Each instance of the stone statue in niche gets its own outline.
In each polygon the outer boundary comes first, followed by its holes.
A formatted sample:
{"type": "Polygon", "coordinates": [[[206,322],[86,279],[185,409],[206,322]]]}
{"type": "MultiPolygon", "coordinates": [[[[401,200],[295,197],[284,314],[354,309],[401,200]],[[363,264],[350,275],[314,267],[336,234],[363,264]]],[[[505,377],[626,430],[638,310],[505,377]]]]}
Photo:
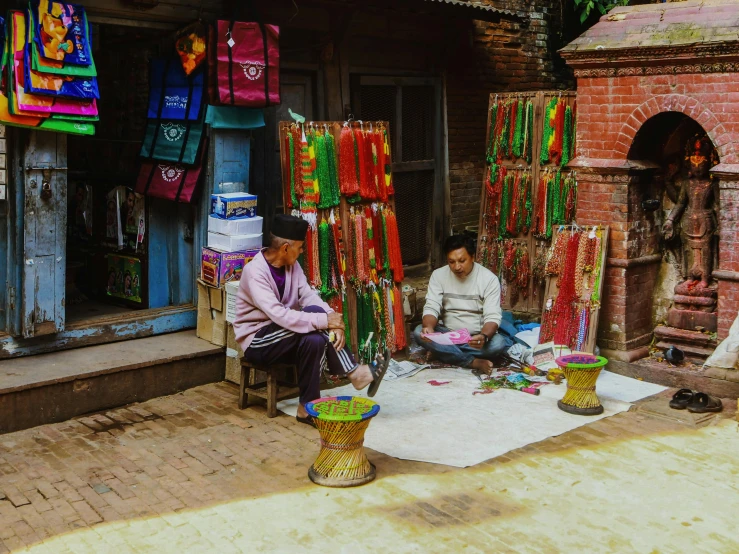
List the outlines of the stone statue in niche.
{"type": "Polygon", "coordinates": [[[676,286],[673,307],[668,313],[667,324],[682,329],[715,331],[717,322],[715,313],[717,292],[711,281],[716,246],[717,216],[715,209],[717,195],[716,184],[709,176],[709,170],[716,162],[716,154],[709,138],[705,135],[694,137],[688,141],[683,167],[684,171],[674,182],[677,193],[676,201],[663,226],[664,239],[671,241],[677,234],[680,239],[679,256],[683,281],[676,286]]]}

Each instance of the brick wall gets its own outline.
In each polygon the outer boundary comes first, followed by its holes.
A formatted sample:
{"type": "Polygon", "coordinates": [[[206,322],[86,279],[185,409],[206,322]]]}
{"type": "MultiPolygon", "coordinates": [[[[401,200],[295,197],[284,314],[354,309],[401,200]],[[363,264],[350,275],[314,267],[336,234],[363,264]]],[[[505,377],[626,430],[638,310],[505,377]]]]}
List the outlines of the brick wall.
{"type": "Polygon", "coordinates": [[[553,62],[554,50],[551,40],[559,28],[559,3],[549,0],[539,0],[532,2],[521,0],[512,1],[488,0],[493,6],[515,11],[524,17],[524,23],[503,22],[497,23],[471,22],[449,53],[447,65],[447,108],[450,188],[451,192],[451,224],[454,231],[459,231],[470,225],[478,225],[479,201],[484,170],[485,133],[490,92],[521,91],[557,88],[557,83],[567,81],[558,75],[553,62]]]}
{"type": "Polygon", "coordinates": [[[739,112],[736,108],[739,101],[739,73],[687,74],[668,75],[578,78],[578,114],[577,147],[578,156],[588,158],[626,159],[634,137],[645,121],[658,113],[673,111],[682,112],[698,122],[707,132],[717,149],[722,163],[739,163],[736,146],[739,141],[739,112]]]}

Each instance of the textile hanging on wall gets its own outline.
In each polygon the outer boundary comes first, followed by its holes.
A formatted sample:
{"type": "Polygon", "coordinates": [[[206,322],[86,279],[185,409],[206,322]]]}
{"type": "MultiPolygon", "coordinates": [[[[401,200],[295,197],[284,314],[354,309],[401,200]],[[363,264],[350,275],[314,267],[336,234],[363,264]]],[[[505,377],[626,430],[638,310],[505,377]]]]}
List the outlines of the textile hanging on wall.
{"type": "Polygon", "coordinates": [[[281,157],[285,202],[292,212],[310,222],[304,253],[300,260],[309,282],[334,309],[343,313],[349,336],[353,336],[360,360],[369,361],[384,347],[395,351],[406,347],[405,325],[400,284],[404,278],[397,219],[394,212],[389,137],[386,123],[363,124],[344,122],[322,122],[304,125],[282,122],[280,135],[281,157]]]}
{"type": "Polygon", "coordinates": [[[477,261],[498,275],[502,288],[502,303],[505,308],[517,311],[540,312],[545,280],[542,275],[542,260],[552,236],[552,226],[572,223],[576,217],[577,183],[575,173],[564,168],[575,157],[575,128],[576,106],[574,93],[535,91],[500,95],[491,95],[486,146],[486,168],[482,190],[478,235],[477,261]]]}
{"type": "Polygon", "coordinates": [[[98,114],[94,91],[96,85],[89,90],[82,84],[86,78],[69,77],[40,71],[31,70],[31,54],[34,44],[29,30],[27,13],[11,10],[8,21],[0,20],[2,32],[6,39],[3,43],[2,62],[2,88],[0,92],[0,122],[8,125],[84,135],[93,135],[95,130],[93,122],[98,120],[98,114]],[[70,88],[79,86],[84,94],[70,93],[71,97],[65,96],[70,88]],[[50,90],[35,89],[40,94],[32,94],[29,89],[35,85],[42,88],[48,85],[50,90]],[[88,96],[92,99],[79,99],[88,96]]]}
{"type": "Polygon", "coordinates": [[[544,272],[548,281],[546,290],[540,337],[540,343],[554,341],[555,344],[567,346],[573,350],[590,352],[594,350],[608,238],[608,227],[596,227],[585,229],[575,226],[562,226],[555,229],[553,240],[544,264],[544,272]]]}

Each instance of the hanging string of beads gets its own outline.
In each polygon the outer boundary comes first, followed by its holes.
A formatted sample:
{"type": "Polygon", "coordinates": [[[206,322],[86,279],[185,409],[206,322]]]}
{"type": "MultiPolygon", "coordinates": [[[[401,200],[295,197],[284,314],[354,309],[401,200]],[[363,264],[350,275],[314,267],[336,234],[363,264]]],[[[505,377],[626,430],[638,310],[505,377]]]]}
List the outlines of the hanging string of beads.
{"type": "Polygon", "coordinates": [[[525,129],[524,148],[524,156],[527,164],[531,164],[533,159],[534,122],[534,106],[532,101],[528,100],[526,104],[525,129]]]}
{"type": "Polygon", "coordinates": [[[566,166],[572,159],[573,143],[573,119],[572,121],[573,114],[571,106],[567,106],[564,112],[563,139],[561,160],[559,165],[562,167],[566,166]]]}
{"type": "Polygon", "coordinates": [[[543,129],[540,156],[540,162],[542,165],[548,163],[550,159],[550,148],[554,140],[556,120],[555,118],[556,112],[557,98],[553,96],[545,108],[543,129]]]}
{"type": "Polygon", "coordinates": [[[358,175],[356,166],[355,145],[355,140],[353,132],[346,123],[342,128],[339,141],[339,181],[341,194],[347,197],[355,196],[359,192],[358,175]]]}

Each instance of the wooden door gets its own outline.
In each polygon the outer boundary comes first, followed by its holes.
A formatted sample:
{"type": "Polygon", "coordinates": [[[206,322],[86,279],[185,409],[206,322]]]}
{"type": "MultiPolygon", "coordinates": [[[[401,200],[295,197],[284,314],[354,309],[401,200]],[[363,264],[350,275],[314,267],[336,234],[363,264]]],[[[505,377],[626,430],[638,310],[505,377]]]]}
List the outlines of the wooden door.
{"type": "Polygon", "coordinates": [[[66,134],[34,131],[29,133],[29,142],[25,152],[24,169],[24,225],[22,271],[22,333],[25,338],[63,331],[65,324],[65,306],[67,186],[66,134]]]}
{"type": "Polygon", "coordinates": [[[441,105],[441,89],[437,80],[429,78],[379,77],[362,76],[354,79],[352,107],[356,110],[355,119],[375,121],[388,121],[393,145],[392,160],[393,179],[403,262],[408,266],[431,263],[435,266],[440,263],[440,246],[445,234],[443,183],[441,177],[441,141],[440,137],[441,105]]]}

